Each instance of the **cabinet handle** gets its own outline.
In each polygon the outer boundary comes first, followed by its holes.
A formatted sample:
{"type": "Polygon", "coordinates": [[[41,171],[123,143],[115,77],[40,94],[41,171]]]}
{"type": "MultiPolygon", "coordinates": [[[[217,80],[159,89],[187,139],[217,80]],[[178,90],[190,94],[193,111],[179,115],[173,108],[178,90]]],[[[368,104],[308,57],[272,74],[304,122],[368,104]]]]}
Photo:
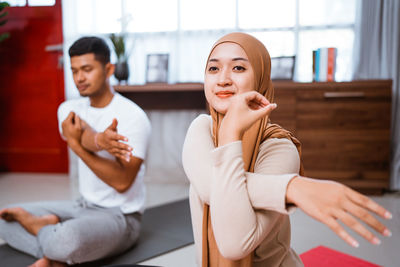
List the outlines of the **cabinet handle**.
{"type": "Polygon", "coordinates": [[[363,92],[324,92],[324,97],[327,98],[361,98],[365,97],[365,93],[363,92]]]}

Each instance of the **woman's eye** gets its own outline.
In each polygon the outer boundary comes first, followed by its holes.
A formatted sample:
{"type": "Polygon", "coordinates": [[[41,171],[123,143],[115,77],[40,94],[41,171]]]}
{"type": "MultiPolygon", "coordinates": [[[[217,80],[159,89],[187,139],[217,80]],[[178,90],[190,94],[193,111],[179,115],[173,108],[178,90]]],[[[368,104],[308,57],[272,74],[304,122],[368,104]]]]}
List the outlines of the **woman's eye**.
{"type": "Polygon", "coordinates": [[[241,71],[247,70],[242,66],[236,66],[235,65],[234,70],[241,71]]]}
{"type": "Polygon", "coordinates": [[[218,70],[218,68],[214,66],[210,66],[212,67],[209,67],[208,71],[213,72],[218,70]]]}

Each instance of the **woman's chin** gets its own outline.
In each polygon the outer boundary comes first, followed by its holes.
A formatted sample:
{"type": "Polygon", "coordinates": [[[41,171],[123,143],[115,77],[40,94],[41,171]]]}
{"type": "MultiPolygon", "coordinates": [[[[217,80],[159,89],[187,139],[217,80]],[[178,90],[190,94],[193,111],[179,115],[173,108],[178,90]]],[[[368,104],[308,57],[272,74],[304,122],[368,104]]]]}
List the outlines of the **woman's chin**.
{"type": "Polygon", "coordinates": [[[213,99],[218,101],[213,101],[210,103],[209,103],[218,113],[222,114],[226,114],[227,111],[229,107],[230,103],[229,99],[213,99]]]}
{"type": "Polygon", "coordinates": [[[219,113],[225,115],[228,109],[227,107],[213,106],[214,109],[219,113]]]}

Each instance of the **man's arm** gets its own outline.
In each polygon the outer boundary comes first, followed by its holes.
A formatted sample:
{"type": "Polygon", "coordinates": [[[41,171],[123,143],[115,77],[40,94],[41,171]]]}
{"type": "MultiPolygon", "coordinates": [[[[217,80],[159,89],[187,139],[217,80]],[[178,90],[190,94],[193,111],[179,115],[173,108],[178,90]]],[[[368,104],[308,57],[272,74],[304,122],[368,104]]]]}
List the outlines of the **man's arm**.
{"type": "Polygon", "coordinates": [[[112,160],[100,157],[83,147],[82,141],[84,130],[82,127],[81,119],[72,111],[64,122],[63,120],[62,127],[63,135],[67,140],[68,145],[101,180],[119,192],[122,193],[128,189],[133,183],[143,161],[142,159],[130,155],[129,162],[120,159],[112,160]]]}
{"type": "Polygon", "coordinates": [[[71,148],[98,177],[104,182],[113,188],[120,193],[125,192],[133,183],[143,161],[142,159],[130,155],[129,162],[120,159],[112,160],[100,157],[93,153],[87,150],[79,143],[76,140],[72,140],[67,143],[71,148]]]}

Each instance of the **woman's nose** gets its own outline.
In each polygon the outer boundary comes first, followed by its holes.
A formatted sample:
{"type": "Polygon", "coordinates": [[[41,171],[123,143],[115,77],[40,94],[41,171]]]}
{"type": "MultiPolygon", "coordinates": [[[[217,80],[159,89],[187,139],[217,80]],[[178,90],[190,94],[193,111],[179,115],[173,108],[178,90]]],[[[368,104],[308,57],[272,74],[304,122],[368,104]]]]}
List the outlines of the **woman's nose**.
{"type": "Polygon", "coordinates": [[[228,86],[232,85],[232,82],[230,72],[227,70],[222,70],[220,73],[218,81],[218,85],[222,87],[228,86]]]}

